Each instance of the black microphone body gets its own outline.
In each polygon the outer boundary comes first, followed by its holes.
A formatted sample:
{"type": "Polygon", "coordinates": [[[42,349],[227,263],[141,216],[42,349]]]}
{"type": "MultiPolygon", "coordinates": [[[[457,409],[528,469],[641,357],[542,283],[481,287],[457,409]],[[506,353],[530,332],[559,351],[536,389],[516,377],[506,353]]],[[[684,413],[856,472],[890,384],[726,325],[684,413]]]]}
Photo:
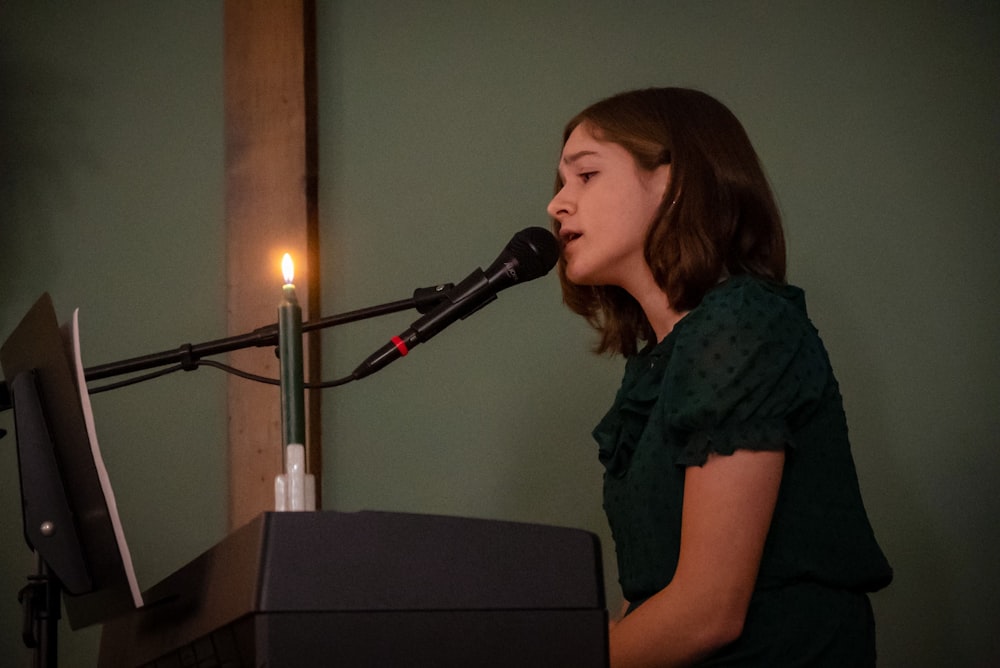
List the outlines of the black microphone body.
{"type": "Polygon", "coordinates": [[[494,262],[484,271],[478,268],[462,281],[449,290],[441,303],[417,320],[406,330],[367,358],[352,374],[353,379],[360,379],[377,371],[408,353],[415,346],[426,341],[454,322],[465,318],[496,299],[497,292],[511,286],[543,276],[555,265],[560,253],[558,242],[550,232],[540,227],[529,227],[516,234],[494,262]]]}

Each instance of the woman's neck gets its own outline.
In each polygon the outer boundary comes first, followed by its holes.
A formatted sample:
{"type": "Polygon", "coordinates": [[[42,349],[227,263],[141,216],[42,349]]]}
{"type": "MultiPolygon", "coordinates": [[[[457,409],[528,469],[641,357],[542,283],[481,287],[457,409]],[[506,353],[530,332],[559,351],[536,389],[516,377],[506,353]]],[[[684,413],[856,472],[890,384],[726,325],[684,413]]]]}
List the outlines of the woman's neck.
{"type": "Polygon", "coordinates": [[[651,285],[646,285],[644,289],[631,292],[632,296],[638,301],[646,316],[656,336],[658,342],[663,340],[673,329],[676,324],[685,316],[687,312],[678,312],[670,304],[667,296],[654,281],[651,285]]]}

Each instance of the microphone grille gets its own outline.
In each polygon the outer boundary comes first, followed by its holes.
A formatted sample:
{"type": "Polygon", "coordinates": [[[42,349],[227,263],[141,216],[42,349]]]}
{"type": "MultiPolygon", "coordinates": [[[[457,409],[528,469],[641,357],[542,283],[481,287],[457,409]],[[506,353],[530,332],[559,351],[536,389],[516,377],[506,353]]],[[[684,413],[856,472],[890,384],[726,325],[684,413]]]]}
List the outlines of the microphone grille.
{"type": "Polygon", "coordinates": [[[517,233],[511,240],[506,249],[518,263],[518,282],[533,280],[546,274],[555,266],[560,254],[559,244],[553,234],[544,228],[535,226],[527,228],[517,233]]]}

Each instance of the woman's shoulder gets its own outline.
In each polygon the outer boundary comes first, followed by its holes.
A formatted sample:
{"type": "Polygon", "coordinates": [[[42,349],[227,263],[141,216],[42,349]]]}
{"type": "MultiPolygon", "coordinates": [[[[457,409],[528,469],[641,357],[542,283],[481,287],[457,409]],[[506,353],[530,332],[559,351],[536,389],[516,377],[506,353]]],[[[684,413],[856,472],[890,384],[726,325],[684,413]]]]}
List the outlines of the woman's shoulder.
{"type": "Polygon", "coordinates": [[[733,310],[747,309],[770,310],[782,310],[789,309],[805,311],[805,300],[803,290],[793,285],[775,282],[767,279],[747,274],[728,277],[705,294],[702,305],[712,308],[721,308],[733,310]]]}
{"type": "Polygon", "coordinates": [[[717,331],[724,329],[758,328],[768,323],[808,323],[804,292],[796,286],[778,283],[750,275],[739,275],[726,278],[707,293],[700,304],[680,322],[685,324],[685,329],[701,331],[717,331]]]}

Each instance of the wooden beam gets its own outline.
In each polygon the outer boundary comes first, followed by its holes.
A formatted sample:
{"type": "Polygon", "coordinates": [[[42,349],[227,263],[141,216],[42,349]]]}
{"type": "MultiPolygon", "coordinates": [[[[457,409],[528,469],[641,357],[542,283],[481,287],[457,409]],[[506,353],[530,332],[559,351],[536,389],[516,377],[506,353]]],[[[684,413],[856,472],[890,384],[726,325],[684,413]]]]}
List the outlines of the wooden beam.
{"type": "MultiPolygon", "coordinates": [[[[234,336],[276,322],[281,280],[280,257],[287,251],[295,258],[297,291],[307,320],[319,317],[318,230],[316,191],[315,5],[312,0],[226,0],[224,6],[224,76],[228,331],[234,336]]],[[[229,528],[240,527],[261,512],[274,509],[274,477],[283,470],[278,387],[232,378],[228,384],[229,528]]],[[[320,426],[318,393],[310,393],[307,402],[307,470],[317,477],[317,495],[321,489],[320,426]]],[[[279,368],[273,348],[234,352],[230,357],[231,365],[276,379],[279,368]]],[[[306,380],[318,377],[319,362],[318,335],[308,335],[306,343],[306,380]]]]}

